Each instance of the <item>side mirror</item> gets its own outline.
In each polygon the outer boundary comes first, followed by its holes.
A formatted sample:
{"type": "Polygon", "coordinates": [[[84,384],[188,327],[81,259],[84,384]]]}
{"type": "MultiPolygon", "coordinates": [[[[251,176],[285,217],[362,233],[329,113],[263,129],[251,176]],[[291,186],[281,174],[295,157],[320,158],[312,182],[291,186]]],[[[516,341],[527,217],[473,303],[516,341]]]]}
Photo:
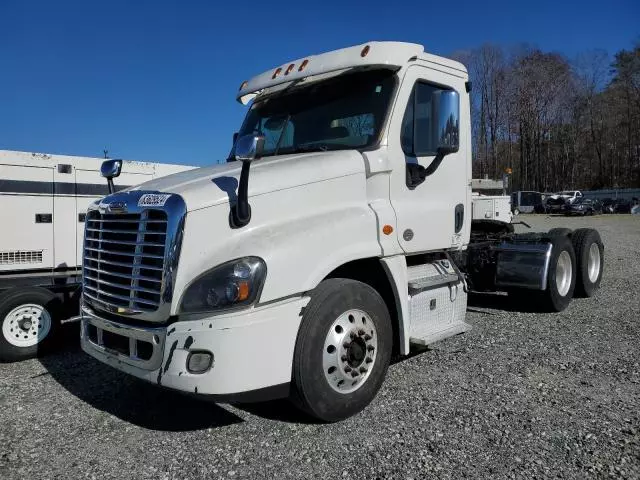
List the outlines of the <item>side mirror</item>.
{"type": "Polygon", "coordinates": [[[235,144],[235,155],[236,159],[245,162],[250,162],[261,157],[263,153],[265,138],[261,135],[243,135],[245,136],[238,137],[235,144]]]}
{"type": "Polygon", "coordinates": [[[432,103],[434,115],[437,121],[433,123],[437,126],[435,132],[438,146],[438,150],[445,154],[457,152],[459,148],[459,131],[460,113],[459,96],[456,91],[448,90],[439,90],[433,93],[432,103]]]}
{"type": "Polygon", "coordinates": [[[120,175],[122,166],[122,160],[116,160],[110,159],[104,161],[101,166],[101,176],[108,179],[116,178],[120,175]]]}
{"type": "Polygon", "coordinates": [[[458,92],[450,90],[443,90],[439,89],[432,91],[428,88],[415,88],[413,98],[413,149],[412,154],[417,157],[432,155],[436,155],[426,168],[417,163],[406,163],[407,177],[406,183],[409,189],[414,189],[438,169],[445,156],[459,150],[460,105],[458,92]]]}
{"type": "Polygon", "coordinates": [[[104,161],[101,166],[101,176],[107,179],[108,188],[109,194],[114,193],[114,189],[113,178],[120,176],[122,165],[122,160],[109,159],[104,161]]]}

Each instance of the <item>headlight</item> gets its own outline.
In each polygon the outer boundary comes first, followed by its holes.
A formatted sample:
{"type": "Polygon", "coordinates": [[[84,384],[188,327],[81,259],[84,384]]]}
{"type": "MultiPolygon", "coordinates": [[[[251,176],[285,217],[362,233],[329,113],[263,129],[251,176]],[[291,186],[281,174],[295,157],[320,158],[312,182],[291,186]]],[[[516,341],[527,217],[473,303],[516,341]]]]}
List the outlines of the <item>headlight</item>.
{"type": "Polygon", "coordinates": [[[180,313],[199,313],[223,310],[251,305],[257,298],[262,288],[266,275],[266,265],[263,260],[257,257],[244,257],[221,265],[212,269],[199,277],[187,288],[180,305],[180,313]]]}

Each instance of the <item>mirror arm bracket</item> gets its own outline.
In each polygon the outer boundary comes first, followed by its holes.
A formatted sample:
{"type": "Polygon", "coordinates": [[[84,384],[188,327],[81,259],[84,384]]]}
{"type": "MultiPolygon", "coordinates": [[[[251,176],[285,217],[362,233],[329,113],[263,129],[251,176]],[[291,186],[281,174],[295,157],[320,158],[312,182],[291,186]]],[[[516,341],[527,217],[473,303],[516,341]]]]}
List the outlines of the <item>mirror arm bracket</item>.
{"type": "Polygon", "coordinates": [[[441,147],[437,149],[436,155],[429,165],[426,168],[416,163],[414,164],[407,163],[406,168],[407,166],[406,180],[408,188],[412,190],[425,181],[426,177],[432,175],[439,167],[443,159],[448,152],[443,148],[441,147]]]}
{"type": "Polygon", "coordinates": [[[248,199],[248,183],[250,168],[250,161],[243,161],[241,171],[239,182],[237,200],[235,204],[231,206],[229,221],[231,228],[235,229],[243,227],[249,223],[251,218],[251,208],[248,199]]]}

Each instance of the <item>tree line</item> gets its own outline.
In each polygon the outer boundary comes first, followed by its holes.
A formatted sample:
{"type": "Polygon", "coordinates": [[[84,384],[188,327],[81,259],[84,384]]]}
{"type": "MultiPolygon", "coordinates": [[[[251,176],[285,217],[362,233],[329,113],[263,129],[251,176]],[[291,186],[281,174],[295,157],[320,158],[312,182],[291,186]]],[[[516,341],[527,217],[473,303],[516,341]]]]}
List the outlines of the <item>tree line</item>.
{"type": "Polygon", "coordinates": [[[620,50],[611,59],[604,51],[589,51],[570,59],[560,54],[526,46],[507,48],[488,44],[466,53],[458,53],[454,56],[466,65],[472,82],[472,129],[473,133],[474,177],[501,178],[507,168],[511,169],[511,189],[516,190],[555,191],[574,189],[621,188],[640,187],[640,42],[632,50],[620,50]]]}

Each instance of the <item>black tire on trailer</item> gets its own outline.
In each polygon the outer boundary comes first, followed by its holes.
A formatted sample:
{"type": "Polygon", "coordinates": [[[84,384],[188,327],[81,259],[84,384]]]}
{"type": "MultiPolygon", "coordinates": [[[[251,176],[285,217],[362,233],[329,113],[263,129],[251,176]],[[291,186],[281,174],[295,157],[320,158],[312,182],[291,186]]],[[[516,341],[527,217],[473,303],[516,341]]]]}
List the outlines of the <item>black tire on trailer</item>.
{"type": "Polygon", "coordinates": [[[18,361],[33,358],[47,351],[59,329],[59,319],[60,303],[56,295],[45,289],[35,287],[6,292],[0,299],[0,361],[9,362],[18,361]]]}
{"type": "Polygon", "coordinates": [[[577,263],[576,296],[583,297],[592,297],[598,289],[600,285],[602,278],[604,266],[604,245],[597,230],[589,228],[581,228],[576,230],[571,237],[576,256],[577,263]]]}
{"type": "Polygon", "coordinates": [[[308,414],[324,422],[335,422],[356,414],[365,408],[375,396],[384,381],[392,353],[393,339],[391,320],[386,304],[376,290],[366,284],[348,279],[329,279],[322,282],[312,293],[311,300],[305,309],[299,330],[294,353],[293,365],[292,400],[297,406],[308,414]]]}
{"type": "Polygon", "coordinates": [[[565,236],[569,236],[571,235],[573,231],[569,228],[561,227],[556,227],[558,228],[553,228],[549,231],[547,235],[552,236],[558,236],[556,235],[565,236]]]}

